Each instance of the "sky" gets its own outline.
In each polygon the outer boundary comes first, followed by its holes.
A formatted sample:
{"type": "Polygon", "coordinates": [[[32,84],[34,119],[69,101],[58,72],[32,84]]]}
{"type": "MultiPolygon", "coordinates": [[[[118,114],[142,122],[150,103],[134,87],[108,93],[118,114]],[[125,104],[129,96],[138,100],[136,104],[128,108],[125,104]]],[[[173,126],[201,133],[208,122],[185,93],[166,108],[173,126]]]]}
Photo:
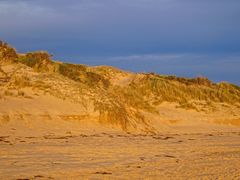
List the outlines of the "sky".
{"type": "Polygon", "coordinates": [[[167,74],[190,77],[203,76],[207,77],[215,82],[226,81],[240,85],[240,0],[194,0],[0,0],[0,39],[5,41],[15,47],[20,52],[25,52],[39,50],[46,50],[53,55],[54,59],[75,63],[93,65],[109,65],[118,67],[122,69],[137,72],[155,72],[161,74],[167,74]]]}

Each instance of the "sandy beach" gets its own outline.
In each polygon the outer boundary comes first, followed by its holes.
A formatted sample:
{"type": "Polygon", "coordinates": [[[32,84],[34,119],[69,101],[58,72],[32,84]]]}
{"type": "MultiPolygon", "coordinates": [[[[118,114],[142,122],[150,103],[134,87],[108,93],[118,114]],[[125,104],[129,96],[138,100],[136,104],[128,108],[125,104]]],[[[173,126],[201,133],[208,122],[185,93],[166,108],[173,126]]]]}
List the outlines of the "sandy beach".
{"type": "Polygon", "coordinates": [[[71,132],[59,135],[51,133],[41,136],[15,136],[13,128],[9,133],[0,137],[0,179],[101,179],[200,179],[238,179],[240,176],[240,131],[236,132],[223,132],[201,133],[190,134],[186,133],[176,134],[163,134],[151,135],[118,133],[114,132],[110,133],[80,134],[71,134],[71,132]]]}

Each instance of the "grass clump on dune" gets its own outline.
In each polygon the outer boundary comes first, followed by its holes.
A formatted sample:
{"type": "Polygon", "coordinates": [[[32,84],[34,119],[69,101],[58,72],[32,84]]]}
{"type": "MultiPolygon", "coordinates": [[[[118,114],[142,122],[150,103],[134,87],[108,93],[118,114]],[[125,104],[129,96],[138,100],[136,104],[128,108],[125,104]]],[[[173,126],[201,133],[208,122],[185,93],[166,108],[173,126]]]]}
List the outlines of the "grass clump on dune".
{"type": "Polygon", "coordinates": [[[239,87],[227,83],[223,83],[215,84],[205,78],[197,78],[193,79],[181,78],[163,77],[156,75],[148,75],[139,80],[133,81],[130,85],[131,89],[128,91],[137,91],[139,94],[139,96],[145,96],[150,102],[151,98],[155,104],[155,105],[159,104],[164,101],[171,102],[177,102],[182,104],[186,104],[186,102],[194,100],[197,101],[210,101],[218,103],[219,102],[223,102],[231,104],[236,104],[240,102],[240,92],[239,87]]]}
{"type": "Polygon", "coordinates": [[[54,71],[54,64],[51,60],[51,55],[44,51],[38,51],[34,52],[31,52],[24,55],[20,55],[18,58],[18,61],[21,63],[26,65],[32,68],[37,71],[44,72],[54,71]]]}
{"type": "Polygon", "coordinates": [[[17,57],[18,57],[16,50],[10,46],[6,43],[2,41],[0,41],[0,62],[15,62],[17,57]]]}
{"type": "Polygon", "coordinates": [[[80,77],[82,73],[86,71],[86,67],[82,65],[77,65],[65,63],[60,63],[62,64],[59,64],[58,72],[63,75],[73,80],[77,81],[81,81],[80,77]]]}
{"type": "Polygon", "coordinates": [[[99,111],[99,122],[105,124],[107,124],[120,125],[122,129],[126,130],[128,126],[129,120],[128,114],[126,109],[125,109],[124,105],[114,100],[112,102],[108,102],[103,99],[99,99],[101,100],[96,100],[94,104],[94,109],[95,111],[99,111]]]}
{"type": "Polygon", "coordinates": [[[101,85],[106,88],[110,85],[109,81],[99,74],[92,72],[88,71],[86,66],[82,65],[79,65],[64,63],[60,64],[59,63],[59,67],[58,72],[63,75],[75,81],[78,81],[83,83],[91,87],[95,87],[99,85],[101,86],[101,85]]]}
{"type": "Polygon", "coordinates": [[[36,71],[43,72],[53,72],[58,73],[71,79],[78,82],[84,83],[89,86],[93,87],[96,86],[101,85],[105,88],[109,86],[109,81],[102,76],[102,75],[92,72],[88,71],[86,66],[82,65],[78,65],[67,63],[61,63],[55,62],[51,60],[51,54],[50,56],[47,52],[41,51],[38,51],[34,52],[28,53],[24,55],[19,55],[17,60],[21,63],[26,65],[32,68],[36,71]]]}

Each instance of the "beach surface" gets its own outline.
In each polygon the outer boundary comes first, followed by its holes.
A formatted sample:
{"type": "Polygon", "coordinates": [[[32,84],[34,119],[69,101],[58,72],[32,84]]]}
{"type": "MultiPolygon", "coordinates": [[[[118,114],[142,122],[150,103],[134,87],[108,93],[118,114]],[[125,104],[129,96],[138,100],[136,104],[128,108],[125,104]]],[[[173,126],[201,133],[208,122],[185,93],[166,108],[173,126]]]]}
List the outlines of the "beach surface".
{"type": "Polygon", "coordinates": [[[15,133],[16,129],[10,129],[8,134],[6,131],[4,135],[0,135],[0,179],[80,179],[84,178],[89,179],[184,179],[240,179],[240,131],[197,133],[162,133],[153,135],[112,132],[71,133],[73,132],[59,133],[55,132],[39,135],[26,136],[27,134],[15,133]]]}

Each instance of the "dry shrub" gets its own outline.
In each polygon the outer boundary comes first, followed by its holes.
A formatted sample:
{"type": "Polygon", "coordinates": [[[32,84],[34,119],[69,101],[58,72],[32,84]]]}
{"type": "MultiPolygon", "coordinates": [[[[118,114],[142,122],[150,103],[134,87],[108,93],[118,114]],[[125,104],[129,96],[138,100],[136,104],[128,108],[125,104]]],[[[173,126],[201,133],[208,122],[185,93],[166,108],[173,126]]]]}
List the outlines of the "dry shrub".
{"type": "Polygon", "coordinates": [[[16,60],[18,56],[15,49],[10,46],[6,43],[2,41],[0,41],[0,62],[16,62],[16,60]]]}
{"type": "Polygon", "coordinates": [[[63,64],[59,64],[59,67],[58,72],[63,75],[75,81],[77,81],[85,84],[91,87],[101,86],[105,88],[109,87],[110,83],[109,80],[105,79],[102,75],[92,72],[87,71],[87,70],[86,66],[82,65],[77,65],[65,63],[61,63],[63,64]]]}
{"type": "Polygon", "coordinates": [[[24,55],[18,57],[18,62],[19,62],[33,68],[36,71],[43,72],[47,72],[54,71],[54,63],[55,62],[51,61],[51,55],[44,51],[38,51],[34,52],[31,52],[24,55]]]}

